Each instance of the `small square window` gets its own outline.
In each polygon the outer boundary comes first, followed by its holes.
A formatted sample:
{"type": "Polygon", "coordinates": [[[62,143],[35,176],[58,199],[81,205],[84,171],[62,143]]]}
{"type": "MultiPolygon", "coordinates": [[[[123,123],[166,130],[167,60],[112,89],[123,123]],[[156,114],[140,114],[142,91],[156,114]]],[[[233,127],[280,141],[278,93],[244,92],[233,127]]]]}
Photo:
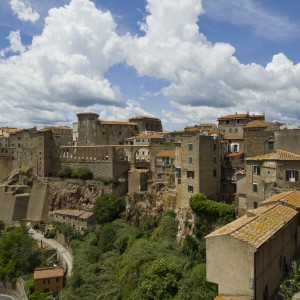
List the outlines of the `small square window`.
{"type": "Polygon", "coordinates": [[[192,185],[188,185],[188,192],[193,193],[194,191],[194,189],[192,185]]]}

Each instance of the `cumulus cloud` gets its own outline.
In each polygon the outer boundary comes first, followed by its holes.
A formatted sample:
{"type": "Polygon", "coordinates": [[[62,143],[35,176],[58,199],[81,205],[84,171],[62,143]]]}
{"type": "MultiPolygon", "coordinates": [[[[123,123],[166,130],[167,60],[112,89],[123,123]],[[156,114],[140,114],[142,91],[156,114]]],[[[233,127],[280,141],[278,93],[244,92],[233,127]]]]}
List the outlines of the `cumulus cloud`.
{"type": "Polygon", "coordinates": [[[8,37],[6,38],[9,40],[10,46],[5,48],[5,49],[0,50],[0,56],[5,56],[8,52],[19,53],[23,52],[27,49],[26,48],[22,43],[21,39],[20,32],[19,30],[15,31],[11,31],[8,37]]]}
{"type": "Polygon", "coordinates": [[[110,82],[106,76],[111,67],[117,64],[126,64],[135,69],[139,76],[148,76],[164,80],[166,84],[160,91],[172,105],[174,112],[165,110],[162,113],[164,122],[175,127],[187,122],[196,123],[215,119],[222,114],[248,111],[256,113],[266,112],[270,118],[296,120],[300,105],[298,98],[300,90],[300,65],[292,62],[283,54],[276,54],[270,63],[265,66],[257,64],[241,64],[235,56],[235,48],[227,43],[212,43],[202,34],[197,22],[204,12],[201,0],[148,0],[146,8],[147,15],[141,26],[143,32],[142,36],[120,35],[116,33],[116,23],[111,13],[97,9],[94,3],[88,0],[71,0],[68,5],[50,10],[41,34],[33,37],[31,45],[26,48],[22,45],[19,33],[12,34],[10,50],[20,54],[0,59],[0,104],[6,109],[7,120],[14,121],[21,118],[28,123],[33,119],[38,123],[48,123],[57,120],[73,120],[77,111],[92,110],[100,114],[101,118],[126,120],[135,115],[152,113],[145,111],[139,102],[123,98],[121,89],[110,82]]]}
{"type": "Polygon", "coordinates": [[[28,21],[34,23],[39,19],[39,14],[31,7],[30,2],[29,2],[25,0],[10,0],[10,5],[12,10],[14,14],[16,14],[21,21],[28,21]]]}

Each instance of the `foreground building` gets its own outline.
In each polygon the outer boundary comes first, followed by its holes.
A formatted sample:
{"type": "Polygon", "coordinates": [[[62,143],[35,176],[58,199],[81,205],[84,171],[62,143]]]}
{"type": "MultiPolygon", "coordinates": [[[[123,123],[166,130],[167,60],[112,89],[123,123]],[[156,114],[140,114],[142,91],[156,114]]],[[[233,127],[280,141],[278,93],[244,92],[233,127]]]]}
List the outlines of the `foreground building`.
{"type": "Polygon", "coordinates": [[[288,266],[295,257],[300,245],[300,216],[299,212],[300,206],[300,191],[290,191],[282,193],[263,201],[257,209],[251,210],[244,216],[230,223],[206,236],[207,254],[207,280],[218,284],[218,289],[219,295],[235,297],[248,297],[248,299],[273,299],[280,282],[287,273],[288,266]]]}

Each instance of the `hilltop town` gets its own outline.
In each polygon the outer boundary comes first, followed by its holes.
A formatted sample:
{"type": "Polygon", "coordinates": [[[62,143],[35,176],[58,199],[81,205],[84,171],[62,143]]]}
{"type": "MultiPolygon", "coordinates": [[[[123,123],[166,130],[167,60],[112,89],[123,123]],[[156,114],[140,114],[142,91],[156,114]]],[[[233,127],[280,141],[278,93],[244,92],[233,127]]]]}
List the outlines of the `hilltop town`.
{"type": "Polygon", "coordinates": [[[127,211],[139,210],[132,220],[138,224],[143,215],[175,211],[179,222],[177,238],[180,242],[188,235],[193,235],[193,215],[189,203],[191,196],[201,192],[210,200],[235,205],[239,219],[207,235],[207,280],[219,284],[219,295],[265,299],[270,299],[277,289],[280,281],[286,273],[286,269],[297,253],[300,238],[299,219],[300,196],[298,190],[300,186],[299,176],[300,166],[300,128],[282,123],[266,120],[264,115],[240,113],[217,117],[217,124],[199,124],[170,132],[164,131],[161,120],[152,116],[135,116],[126,122],[100,120],[98,114],[93,112],[77,113],[77,119],[72,128],[65,126],[49,126],[39,130],[35,128],[22,129],[7,127],[0,128],[0,220],[8,224],[23,220],[34,222],[48,221],[51,217],[64,223],[68,221],[76,230],[81,231],[95,226],[92,211],[96,197],[108,193],[149,200],[147,206],[127,207],[127,211]],[[84,168],[94,175],[86,180],[73,179],[63,175],[64,170],[78,170],[84,168]],[[227,270],[235,261],[238,266],[236,272],[219,272],[220,268],[227,270]]]}

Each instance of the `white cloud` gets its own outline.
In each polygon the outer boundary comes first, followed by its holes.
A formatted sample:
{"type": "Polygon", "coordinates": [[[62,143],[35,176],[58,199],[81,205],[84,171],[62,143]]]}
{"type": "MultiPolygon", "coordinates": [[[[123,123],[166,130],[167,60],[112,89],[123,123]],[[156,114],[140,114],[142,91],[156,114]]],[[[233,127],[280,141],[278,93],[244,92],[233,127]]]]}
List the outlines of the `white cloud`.
{"type": "Polygon", "coordinates": [[[20,32],[19,30],[16,31],[11,31],[8,37],[6,38],[9,40],[10,46],[5,48],[5,49],[0,50],[0,58],[2,55],[2,57],[6,55],[6,54],[10,52],[17,53],[25,52],[26,48],[22,43],[21,39],[20,32]]]}
{"type": "Polygon", "coordinates": [[[246,26],[252,30],[257,35],[273,40],[284,40],[294,38],[299,33],[299,25],[289,20],[286,16],[282,15],[275,11],[267,10],[262,4],[257,1],[249,0],[203,0],[206,13],[210,18],[240,26],[246,26]]]}
{"type": "Polygon", "coordinates": [[[31,6],[29,1],[25,0],[10,0],[10,5],[12,10],[14,14],[16,14],[21,21],[28,21],[34,23],[39,19],[39,15],[31,6]]]}
{"type": "Polygon", "coordinates": [[[122,98],[122,91],[106,78],[106,72],[113,66],[120,63],[126,63],[137,71],[140,76],[149,76],[165,80],[167,83],[161,92],[172,104],[176,111],[162,111],[164,123],[174,127],[185,124],[212,121],[222,114],[237,112],[266,113],[270,118],[296,120],[300,105],[298,98],[300,91],[300,65],[292,62],[283,54],[274,55],[273,59],[266,67],[256,64],[241,64],[235,56],[235,47],[226,43],[210,43],[200,31],[197,21],[203,10],[200,0],[148,0],[147,10],[148,14],[142,26],[144,36],[118,35],[116,31],[116,24],[110,12],[104,12],[96,8],[93,2],[86,0],[72,0],[68,5],[50,10],[41,34],[33,37],[32,44],[25,49],[17,32],[10,37],[10,51],[21,52],[17,55],[0,59],[0,106],[5,108],[6,120],[13,122],[22,119],[25,124],[32,122],[41,124],[63,120],[74,121],[76,112],[87,110],[97,111],[102,118],[126,120],[135,115],[152,113],[145,111],[140,103],[122,98]]]}

